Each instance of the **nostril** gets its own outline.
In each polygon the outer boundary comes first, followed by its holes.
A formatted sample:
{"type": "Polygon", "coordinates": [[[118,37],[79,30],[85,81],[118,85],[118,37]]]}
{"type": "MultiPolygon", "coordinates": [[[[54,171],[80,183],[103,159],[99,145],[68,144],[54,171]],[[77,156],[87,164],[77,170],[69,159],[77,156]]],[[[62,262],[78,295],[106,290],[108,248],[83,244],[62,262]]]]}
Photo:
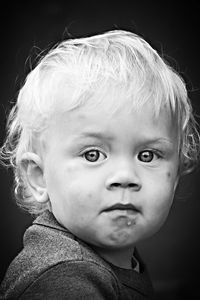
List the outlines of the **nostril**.
{"type": "Polygon", "coordinates": [[[106,188],[112,190],[125,189],[129,189],[135,191],[139,191],[141,188],[141,180],[133,171],[132,173],[127,170],[119,170],[119,171],[114,173],[113,175],[109,176],[105,182],[105,184],[106,188]]]}
{"type": "Polygon", "coordinates": [[[118,187],[123,188],[129,188],[136,189],[140,186],[138,184],[134,183],[119,183],[115,182],[111,184],[110,187],[113,188],[120,188],[118,187]]]}
{"type": "Polygon", "coordinates": [[[134,188],[138,186],[138,184],[130,183],[126,185],[128,186],[126,187],[133,188],[134,188]]]}
{"type": "Polygon", "coordinates": [[[122,185],[119,183],[113,183],[112,182],[111,187],[120,187],[122,185]]]}

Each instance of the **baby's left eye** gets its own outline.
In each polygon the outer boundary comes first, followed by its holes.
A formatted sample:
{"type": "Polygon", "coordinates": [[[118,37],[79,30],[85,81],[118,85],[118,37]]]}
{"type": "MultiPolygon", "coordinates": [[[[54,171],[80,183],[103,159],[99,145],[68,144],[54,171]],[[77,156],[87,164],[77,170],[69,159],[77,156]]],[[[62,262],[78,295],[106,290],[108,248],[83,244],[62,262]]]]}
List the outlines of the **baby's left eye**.
{"type": "Polygon", "coordinates": [[[106,155],[101,152],[101,151],[94,149],[92,150],[90,150],[84,153],[83,156],[86,160],[90,162],[94,162],[101,161],[106,158],[106,155]]]}
{"type": "Polygon", "coordinates": [[[155,159],[158,159],[160,157],[159,154],[155,153],[154,151],[146,150],[141,152],[138,155],[138,159],[143,162],[148,163],[155,159]]]}

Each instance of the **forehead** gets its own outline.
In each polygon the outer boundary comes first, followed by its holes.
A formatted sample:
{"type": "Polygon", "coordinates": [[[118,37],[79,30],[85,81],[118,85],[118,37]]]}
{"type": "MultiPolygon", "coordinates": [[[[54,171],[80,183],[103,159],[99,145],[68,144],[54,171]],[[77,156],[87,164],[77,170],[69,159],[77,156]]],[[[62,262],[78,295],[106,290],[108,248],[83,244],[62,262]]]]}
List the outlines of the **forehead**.
{"type": "Polygon", "coordinates": [[[130,135],[132,138],[137,135],[143,138],[151,137],[154,138],[154,136],[159,137],[165,136],[168,137],[174,133],[173,126],[169,113],[163,108],[158,116],[155,115],[152,105],[149,103],[139,110],[135,110],[130,107],[130,105],[125,105],[115,110],[106,108],[102,106],[96,107],[85,105],[68,112],[58,113],[52,119],[48,131],[52,137],[53,136],[63,137],[64,140],[72,136],[76,137],[95,136],[109,136],[115,138],[119,135],[124,136],[130,135]]]}
{"type": "Polygon", "coordinates": [[[130,110],[137,110],[141,109],[147,102],[151,102],[153,108],[156,114],[160,110],[162,106],[166,105],[165,97],[164,92],[162,94],[158,92],[159,90],[158,85],[155,92],[155,88],[151,82],[139,80],[139,78],[137,83],[136,80],[130,80],[126,82],[115,81],[111,79],[106,80],[106,79],[99,80],[99,82],[93,82],[90,86],[84,85],[80,83],[79,87],[68,86],[63,79],[56,88],[51,87],[51,91],[50,99],[53,95],[54,100],[53,103],[54,103],[52,113],[56,112],[69,111],[73,110],[76,108],[80,108],[86,111],[90,109],[97,109],[101,108],[112,113],[118,110],[120,110],[126,106],[130,110]]]}

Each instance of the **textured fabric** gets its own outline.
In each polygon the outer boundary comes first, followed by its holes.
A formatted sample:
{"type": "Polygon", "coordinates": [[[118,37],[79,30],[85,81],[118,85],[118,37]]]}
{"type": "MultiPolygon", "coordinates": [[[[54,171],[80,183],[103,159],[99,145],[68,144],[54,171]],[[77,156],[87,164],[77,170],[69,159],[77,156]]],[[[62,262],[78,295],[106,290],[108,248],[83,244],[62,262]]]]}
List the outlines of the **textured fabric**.
{"type": "Polygon", "coordinates": [[[60,226],[50,212],[45,212],[34,221],[32,226],[27,229],[24,236],[24,248],[11,264],[2,283],[0,290],[0,299],[98,299],[120,299],[124,300],[133,299],[151,299],[152,293],[152,286],[145,268],[138,257],[140,264],[140,272],[119,268],[108,263],[103,259],[89,246],[77,238],[64,228],[60,226]]]}

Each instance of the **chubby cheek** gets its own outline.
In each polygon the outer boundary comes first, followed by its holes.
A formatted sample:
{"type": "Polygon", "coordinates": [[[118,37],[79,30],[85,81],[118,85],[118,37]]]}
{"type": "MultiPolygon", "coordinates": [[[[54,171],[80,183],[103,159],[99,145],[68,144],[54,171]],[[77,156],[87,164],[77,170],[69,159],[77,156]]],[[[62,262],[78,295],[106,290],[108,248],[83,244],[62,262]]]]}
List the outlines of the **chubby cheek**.
{"type": "Polygon", "coordinates": [[[163,224],[167,217],[171,207],[173,201],[176,185],[176,175],[169,171],[167,171],[163,173],[155,180],[150,185],[151,193],[149,193],[150,197],[147,197],[146,201],[145,210],[147,222],[151,223],[153,227],[154,226],[158,226],[159,227],[163,224]]]}
{"type": "Polygon", "coordinates": [[[61,194],[63,204],[65,208],[65,210],[68,214],[69,219],[76,218],[77,221],[80,222],[88,219],[91,213],[97,211],[98,205],[98,184],[97,186],[94,176],[91,179],[82,168],[71,164],[64,170],[62,178],[58,183],[60,192],[62,190],[62,196],[61,194]]]}
{"type": "Polygon", "coordinates": [[[66,192],[64,196],[68,203],[68,204],[73,211],[80,211],[82,215],[88,213],[95,208],[96,205],[95,202],[96,197],[92,191],[88,191],[84,186],[78,185],[77,186],[77,182],[73,182],[75,183],[70,184],[69,188],[66,189],[66,192]]]}
{"type": "Polygon", "coordinates": [[[50,198],[50,201],[56,206],[63,207],[67,206],[70,199],[73,195],[77,194],[77,196],[81,193],[80,191],[79,184],[81,181],[79,168],[77,168],[75,164],[69,163],[61,163],[59,162],[53,163],[49,160],[46,168],[45,177],[47,186],[47,190],[50,198]]]}
{"type": "Polygon", "coordinates": [[[67,191],[67,197],[65,194],[63,199],[64,203],[64,207],[63,211],[64,215],[62,222],[66,228],[67,228],[74,234],[80,238],[86,238],[88,234],[92,229],[98,215],[98,199],[96,194],[96,196],[91,192],[86,191],[83,186],[77,186],[76,182],[72,183],[67,191]]]}

